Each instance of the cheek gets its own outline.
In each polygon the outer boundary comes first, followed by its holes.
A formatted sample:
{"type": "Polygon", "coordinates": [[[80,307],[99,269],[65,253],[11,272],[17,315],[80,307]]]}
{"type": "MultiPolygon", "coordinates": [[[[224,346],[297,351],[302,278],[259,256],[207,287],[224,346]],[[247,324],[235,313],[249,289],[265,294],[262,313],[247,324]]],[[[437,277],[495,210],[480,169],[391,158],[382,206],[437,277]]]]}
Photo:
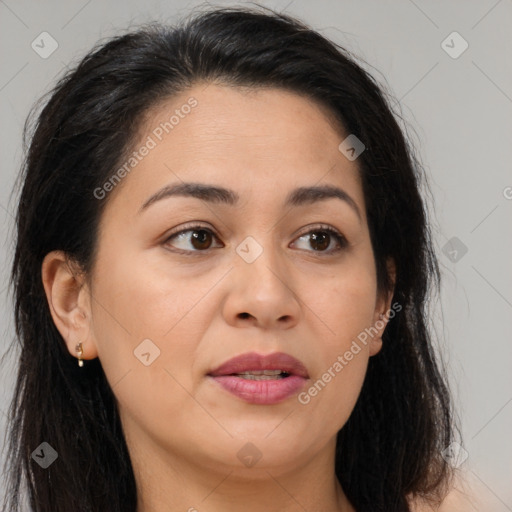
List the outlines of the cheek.
{"type": "Polygon", "coordinates": [[[176,423],[176,413],[186,409],[191,400],[185,389],[190,389],[190,373],[194,358],[196,344],[189,328],[186,333],[187,313],[200,298],[202,289],[197,288],[193,290],[175,283],[172,287],[158,275],[149,271],[142,264],[136,272],[127,262],[118,261],[114,269],[107,275],[99,276],[93,313],[95,338],[98,348],[98,355],[108,381],[119,405],[120,411],[130,422],[151,430],[151,425],[170,425],[176,423]]]}
{"type": "Polygon", "coordinates": [[[332,277],[325,293],[315,293],[315,312],[327,327],[321,343],[316,343],[318,360],[322,362],[316,372],[311,384],[299,400],[305,407],[315,411],[315,416],[325,418],[333,433],[340,429],[347,421],[355,405],[365,378],[369,356],[368,337],[364,335],[373,323],[376,294],[376,282],[372,266],[355,264],[351,270],[332,277]]]}
{"type": "Polygon", "coordinates": [[[323,345],[331,357],[334,352],[338,353],[347,349],[356,337],[373,323],[376,301],[376,279],[371,267],[360,265],[354,265],[351,269],[333,276],[327,282],[322,294],[319,289],[315,294],[315,302],[318,316],[323,320],[328,328],[328,334],[325,338],[323,345]]]}
{"type": "Polygon", "coordinates": [[[313,417],[322,419],[319,429],[323,430],[327,437],[335,435],[346,423],[351,415],[356,403],[363,384],[367,368],[368,358],[366,352],[362,351],[358,354],[353,356],[353,360],[347,361],[340,353],[341,359],[334,358],[330,365],[311,384],[298,399],[306,411],[313,417]]]}
{"type": "MultiPolygon", "coordinates": [[[[190,387],[190,376],[196,360],[197,348],[210,322],[210,310],[204,311],[205,298],[212,287],[219,279],[218,273],[206,276],[202,279],[192,276],[180,279],[178,270],[163,272],[164,267],[141,259],[136,262],[131,257],[117,258],[109,269],[98,267],[93,304],[94,335],[98,349],[98,353],[107,378],[121,402],[126,397],[131,409],[146,408],[150,402],[159,403],[169,403],[180,398],[169,396],[169,390],[178,386],[172,375],[185,386],[190,387]],[[143,394],[150,390],[150,397],[143,394]],[[123,378],[122,386],[117,384],[123,378]]],[[[103,262],[109,259],[105,252],[103,262]]]]}
{"type": "Polygon", "coordinates": [[[346,423],[352,412],[364,382],[369,358],[369,345],[364,340],[365,329],[371,326],[374,308],[373,287],[370,280],[366,286],[360,281],[358,286],[341,286],[324,298],[324,314],[322,318],[329,327],[329,335],[321,337],[321,342],[316,342],[316,358],[321,362],[317,367],[310,384],[299,397],[299,402],[314,418],[322,418],[323,429],[332,436],[346,423]]]}
{"type": "Polygon", "coordinates": [[[108,345],[117,344],[120,350],[125,350],[129,344],[133,350],[136,344],[147,337],[163,343],[179,328],[181,323],[207,293],[218,278],[215,274],[200,280],[191,275],[187,278],[180,277],[180,271],[176,269],[166,269],[165,262],[158,267],[142,258],[136,262],[129,258],[116,260],[110,271],[99,272],[96,278],[98,284],[94,294],[98,297],[94,314],[96,326],[101,326],[97,333],[99,345],[108,345]]]}
{"type": "Polygon", "coordinates": [[[95,279],[96,285],[93,292],[92,311],[94,335],[101,364],[112,387],[125,375],[130,374],[129,381],[142,370],[148,370],[160,360],[165,353],[162,341],[162,334],[170,330],[179,318],[180,313],[177,301],[165,291],[161,283],[152,275],[147,272],[146,267],[126,257],[109,260],[108,255],[104,252],[102,261],[115,261],[110,267],[98,265],[95,279]],[[151,362],[150,367],[145,367],[147,362],[151,362]]]}

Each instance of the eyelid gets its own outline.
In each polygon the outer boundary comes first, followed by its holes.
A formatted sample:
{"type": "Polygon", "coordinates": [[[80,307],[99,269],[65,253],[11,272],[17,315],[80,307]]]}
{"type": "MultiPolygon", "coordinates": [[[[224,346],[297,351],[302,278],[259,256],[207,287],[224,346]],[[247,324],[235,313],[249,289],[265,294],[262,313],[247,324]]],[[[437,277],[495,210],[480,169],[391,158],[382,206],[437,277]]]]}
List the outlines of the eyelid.
{"type": "MultiPolygon", "coordinates": [[[[209,232],[219,241],[220,241],[219,237],[214,229],[208,225],[202,224],[198,221],[192,221],[185,224],[167,234],[164,239],[162,243],[165,244],[171,240],[174,237],[188,231],[192,231],[201,229],[209,232]]],[[[176,251],[185,253],[189,253],[193,252],[198,253],[203,252],[207,253],[209,249],[204,251],[184,251],[176,248],[176,251]]]]}
{"type": "Polygon", "coordinates": [[[192,230],[195,228],[208,230],[215,234],[215,231],[210,226],[201,224],[201,221],[193,221],[181,225],[177,228],[166,235],[166,240],[165,241],[174,236],[186,231],[192,230]]]}
{"type": "Polygon", "coordinates": [[[345,238],[341,232],[335,228],[327,224],[318,223],[320,224],[315,224],[302,229],[299,232],[296,236],[298,238],[312,232],[319,231],[326,231],[337,235],[343,238],[345,238]]]}

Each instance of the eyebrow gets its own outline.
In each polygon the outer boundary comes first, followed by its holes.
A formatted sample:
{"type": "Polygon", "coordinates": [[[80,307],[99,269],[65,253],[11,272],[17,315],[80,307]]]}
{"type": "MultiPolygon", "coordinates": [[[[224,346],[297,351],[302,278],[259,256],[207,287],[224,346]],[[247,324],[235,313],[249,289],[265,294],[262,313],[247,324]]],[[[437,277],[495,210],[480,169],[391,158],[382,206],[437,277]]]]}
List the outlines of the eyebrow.
{"type": "MultiPolygon", "coordinates": [[[[218,186],[200,183],[183,183],[166,186],[148,198],[140,208],[139,214],[153,204],[164,199],[177,196],[184,197],[191,197],[212,203],[235,206],[239,200],[239,196],[235,191],[218,186]]],[[[350,195],[342,189],[332,185],[322,185],[318,186],[300,187],[295,189],[289,193],[284,202],[284,206],[298,207],[333,198],[337,198],[349,205],[361,221],[361,213],[359,208],[356,203],[350,195]]]]}

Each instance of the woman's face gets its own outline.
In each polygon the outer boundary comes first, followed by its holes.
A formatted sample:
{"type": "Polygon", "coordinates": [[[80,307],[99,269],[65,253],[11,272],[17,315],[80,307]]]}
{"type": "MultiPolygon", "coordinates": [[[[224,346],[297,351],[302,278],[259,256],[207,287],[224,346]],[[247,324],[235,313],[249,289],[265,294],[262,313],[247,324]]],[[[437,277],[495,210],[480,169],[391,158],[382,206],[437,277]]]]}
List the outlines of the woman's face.
{"type": "Polygon", "coordinates": [[[96,193],[107,205],[101,220],[97,252],[86,315],[90,321],[88,337],[84,341],[84,358],[99,357],[118,404],[131,455],[140,461],[150,453],[161,459],[185,461],[203,468],[249,471],[273,468],[275,476],[316,457],[333,460],[336,435],[351,414],[362,385],[369,358],[380,350],[380,332],[363,343],[357,339],[390,307],[387,298],[377,294],[376,272],[357,161],[350,161],[337,148],[348,134],[341,133],[317,104],[295,94],[279,90],[245,89],[201,84],[158,106],[151,113],[123,173],[96,193]],[[230,359],[247,353],[266,355],[281,351],[302,362],[306,374],[260,381],[249,377],[212,377],[211,372],[230,359]],[[161,191],[191,183],[227,191],[165,194],[161,191]],[[343,191],[334,196],[297,188],[335,187],[343,191]],[[237,393],[230,391],[221,383],[233,385],[237,393]]]}

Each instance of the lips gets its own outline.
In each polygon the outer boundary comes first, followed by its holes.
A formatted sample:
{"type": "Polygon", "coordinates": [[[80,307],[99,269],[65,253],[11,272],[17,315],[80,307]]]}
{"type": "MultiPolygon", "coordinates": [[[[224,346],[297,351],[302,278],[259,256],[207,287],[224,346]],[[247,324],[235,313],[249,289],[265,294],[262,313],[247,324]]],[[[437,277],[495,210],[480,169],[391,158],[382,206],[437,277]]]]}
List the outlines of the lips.
{"type": "Polygon", "coordinates": [[[240,355],[227,361],[211,372],[208,375],[215,377],[255,372],[263,372],[266,370],[280,370],[286,374],[305,378],[309,378],[308,372],[302,362],[288,354],[282,352],[278,352],[266,355],[261,355],[253,352],[240,355]]]}
{"type": "Polygon", "coordinates": [[[256,353],[243,354],[228,361],[209,373],[208,377],[225,391],[250,404],[263,405],[271,405],[279,403],[298,393],[304,387],[309,376],[305,367],[299,360],[285,353],[280,352],[267,355],[260,355],[256,353]]]}

